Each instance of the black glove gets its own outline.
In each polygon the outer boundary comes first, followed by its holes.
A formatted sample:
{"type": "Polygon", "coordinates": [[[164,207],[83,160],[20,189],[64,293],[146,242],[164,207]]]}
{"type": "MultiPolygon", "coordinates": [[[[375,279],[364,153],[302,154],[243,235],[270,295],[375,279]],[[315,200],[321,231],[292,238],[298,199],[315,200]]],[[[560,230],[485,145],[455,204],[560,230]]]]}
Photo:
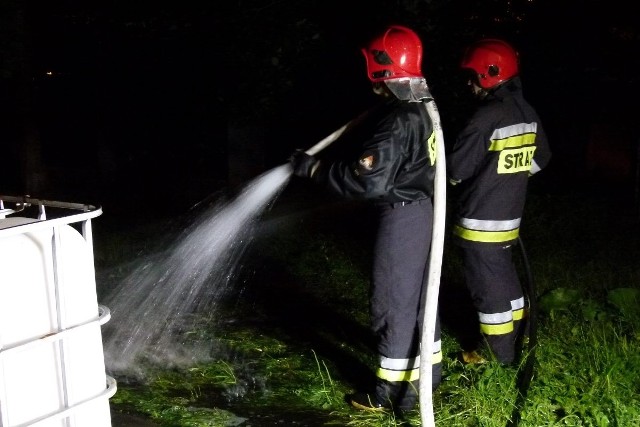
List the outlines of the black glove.
{"type": "Polygon", "coordinates": [[[293,169],[293,174],[300,177],[307,178],[311,177],[316,165],[319,161],[313,156],[308,154],[301,150],[296,150],[289,159],[290,162],[293,169]]]}

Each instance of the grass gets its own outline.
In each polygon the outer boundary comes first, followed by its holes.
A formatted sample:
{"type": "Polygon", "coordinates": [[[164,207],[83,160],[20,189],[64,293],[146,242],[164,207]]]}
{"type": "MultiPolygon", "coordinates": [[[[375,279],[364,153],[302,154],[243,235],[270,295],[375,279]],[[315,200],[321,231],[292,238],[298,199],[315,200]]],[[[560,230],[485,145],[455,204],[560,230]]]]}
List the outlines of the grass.
{"type": "MultiPolygon", "coordinates": [[[[142,383],[119,379],[118,391],[110,403],[115,410],[140,414],[163,426],[303,425],[312,426],[419,426],[421,417],[417,409],[400,418],[388,413],[374,414],[355,411],[344,402],[344,395],[363,385],[376,361],[368,330],[368,279],[371,225],[357,208],[292,220],[276,232],[257,239],[245,262],[246,274],[215,315],[236,321],[216,324],[214,330],[193,331],[208,337],[218,352],[210,362],[180,369],[149,366],[148,380],[142,383]]],[[[521,411],[520,427],[560,426],[627,427],[640,425],[640,323],[638,215],[629,207],[612,206],[608,200],[564,195],[533,194],[528,202],[523,237],[531,263],[538,296],[538,336],[534,375],[521,411]]],[[[450,326],[443,324],[444,379],[433,400],[437,426],[500,427],[507,425],[517,402],[518,369],[493,363],[465,367],[454,356],[460,347],[450,326]]],[[[118,256],[99,252],[123,247],[110,242],[124,237],[96,235],[97,267],[112,268],[118,256]]],[[[458,286],[460,262],[454,249],[446,247],[442,286],[458,286]]],[[[202,329],[211,328],[211,322],[202,322],[202,329]]]]}

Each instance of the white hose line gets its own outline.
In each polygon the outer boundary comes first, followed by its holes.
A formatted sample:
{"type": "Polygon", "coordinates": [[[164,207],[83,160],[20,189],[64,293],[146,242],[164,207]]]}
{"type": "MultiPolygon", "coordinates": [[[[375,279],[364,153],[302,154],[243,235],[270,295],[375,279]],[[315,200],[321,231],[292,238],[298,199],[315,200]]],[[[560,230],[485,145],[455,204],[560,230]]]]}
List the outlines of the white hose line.
{"type": "Polygon", "coordinates": [[[424,103],[432,122],[436,138],[436,168],[433,199],[434,203],[433,229],[429,262],[425,308],[424,312],[423,329],[421,340],[421,354],[419,392],[420,412],[422,426],[431,427],[435,426],[432,397],[432,362],[439,292],[445,232],[446,202],[446,165],[444,140],[439,113],[434,100],[424,103]]]}
{"type": "Polygon", "coordinates": [[[312,156],[316,154],[328,146],[340,137],[349,126],[352,122],[350,121],[320,141],[315,145],[305,151],[305,153],[312,156]]]}
{"type": "Polygon", "coordinates": [[[380,105],[377,105],[361,113],[353,119],[333,132],[310,148],[305,151],[305,153],[312,156],[316,154],[328,146],[339,138],[347,129],[351,128],[356,125],[372,112],[377,109],[380,105]]]}

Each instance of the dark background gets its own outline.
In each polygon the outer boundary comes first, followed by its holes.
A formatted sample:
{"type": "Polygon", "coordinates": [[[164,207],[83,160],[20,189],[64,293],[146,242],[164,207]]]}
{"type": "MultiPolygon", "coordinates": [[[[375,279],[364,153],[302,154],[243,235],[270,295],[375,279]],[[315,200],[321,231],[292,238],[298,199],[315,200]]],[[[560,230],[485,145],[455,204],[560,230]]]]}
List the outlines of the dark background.
{"type": "Polygon", "coordinates": [[[596,0],[555,2],[542,0],[426,1],[409,0],[205,1],[45,1],[4,0],[0,6],[0,136],[2,167],[0,193],[99,205],[108,213],[125,214],[158,206],[167,213],[181,212],[218,190],[238,188],[266,170],[284,163],[294,148],[308,148],[365,109],[373,100],[360,47],[384,26],[395,22],[413,27],[424,42],[424,71],[439,108],[448,148],[469,112],[469,99],[457,66],[465,46],[479,37],[504,37],[520,51],[525,95],[538,110],[550,137],[555,157],[538,185],[546,191],[615,192],[635,202],[640,34],[637,16],[625,2],[596,0]]]}

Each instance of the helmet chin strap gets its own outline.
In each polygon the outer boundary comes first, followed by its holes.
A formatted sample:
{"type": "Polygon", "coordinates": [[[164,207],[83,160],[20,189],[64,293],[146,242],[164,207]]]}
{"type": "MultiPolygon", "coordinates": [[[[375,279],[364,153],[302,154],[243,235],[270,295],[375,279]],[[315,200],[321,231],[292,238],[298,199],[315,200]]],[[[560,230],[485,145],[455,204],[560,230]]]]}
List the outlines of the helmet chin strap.
{"type": "Polygon", "coordinates": [[[381,96],[387,97],[391,96],[390,92],[386,86],[383,82],[377,82],[373,83],[372,87],[374,94],[381,96]]]}
{"type": "Polygon", "coordinates": [[[479,90],[474,90],[473,93],[475,97],[479,100],[483,100],[488,96],[490,92],[488,90],[481,88],[477,89],[479,90]]]}
{"type": "Polygon", "coordinates": [[[409,78],[406,77],[402,78],[384,80],[384,83],[391,93],[400,100],[411,102],[419,102],[425,99],[433,99],[426,82],[426,79],[421,77],[411,77],[409,78]]]}

